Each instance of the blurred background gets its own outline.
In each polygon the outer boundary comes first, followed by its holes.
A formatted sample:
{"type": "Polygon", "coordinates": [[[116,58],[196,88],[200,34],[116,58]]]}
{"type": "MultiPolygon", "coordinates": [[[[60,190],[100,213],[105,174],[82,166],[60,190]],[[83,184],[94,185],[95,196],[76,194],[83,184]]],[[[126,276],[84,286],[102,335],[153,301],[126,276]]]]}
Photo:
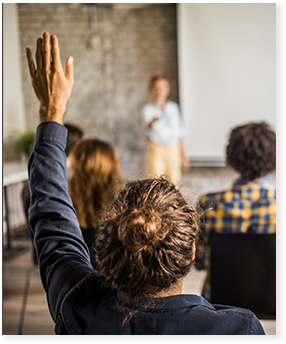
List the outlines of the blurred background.
{"type": "MultiPolygon", "coordinates": [[[[29,270],[32,263],[31,244],[21,201],[22,184],[27,178],[27,162],[31,150],[38,121],[38,103],[32,90],[26,61],[25,48],[30,47],[34,55],[36,39],[45,31],[58,36],[63,64],[68,56],[74,56],[74,74],[75,82],[66,113],[66,121],[80,126],[88,137],[95,137],[112,142],[119,155],[121,169],[125,179],[145,176],[145,155],[147,139],[142,132],[141,122],[142,118],[141,109],[150,99],[147,86],[150,76],[156,71],[164,71],[169,75],[171,87],[170,99],[180,104],[187,130],[186,149],[192,168],[183,175],[182,191],[191,202],[195,202],[202,193],[226,189],[237,175],[225,165],[224,151],[229,131],[234,126],[251,121],[265,120],[276,130],[276,3],[262,4],[244,4],[122,3],[4,3],[2,8],[3,22],[3,334],[53,334],[53,323],[49,314],[37,269],[29,270]],[[31,280],[27,309],[22,308],[23,294],[29,273],[31,280]]],[[[194,284],[188,282],[186,292],[200,293],[202,276],[195,273],[194,284]]],[[[276,184],[276,173],[269,176],[271,184],[276,184]]]]}

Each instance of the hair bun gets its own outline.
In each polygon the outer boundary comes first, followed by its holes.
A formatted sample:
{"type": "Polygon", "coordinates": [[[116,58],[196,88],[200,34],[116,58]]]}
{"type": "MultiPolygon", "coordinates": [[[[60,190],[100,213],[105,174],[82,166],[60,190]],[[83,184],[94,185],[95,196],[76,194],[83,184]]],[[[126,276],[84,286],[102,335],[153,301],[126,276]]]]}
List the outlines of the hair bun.
{"type": "Polygon", "coordinates": [[[129,250],[133,252],[138,252],[150,245],[154,244],[157,240],[161,237],[159,233],[161,225],[161,220],[159,214],[154,211],[154,209],[147,207],[144,208],[139,210],[140,209],[127,210],[121,217],[119,221],[118,232],[118,237],[124,247],[129,250]]]}

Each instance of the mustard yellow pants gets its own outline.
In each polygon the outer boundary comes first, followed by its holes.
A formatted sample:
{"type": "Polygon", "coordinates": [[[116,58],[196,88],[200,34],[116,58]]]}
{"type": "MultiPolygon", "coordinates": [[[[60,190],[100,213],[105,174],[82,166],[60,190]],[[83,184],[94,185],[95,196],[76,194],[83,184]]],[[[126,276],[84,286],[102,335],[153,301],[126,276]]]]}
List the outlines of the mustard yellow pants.
{"type": "Polygon", "coordinates": [[[176,184],[180,183],[182,174],[181,169],[181,150],[180,143],[171,146],[167,146],[158,144],[150,142],[147,150],[147,172],[149,177],[158,177],[162,175],[168,176],[172,182],[176,184]]]}

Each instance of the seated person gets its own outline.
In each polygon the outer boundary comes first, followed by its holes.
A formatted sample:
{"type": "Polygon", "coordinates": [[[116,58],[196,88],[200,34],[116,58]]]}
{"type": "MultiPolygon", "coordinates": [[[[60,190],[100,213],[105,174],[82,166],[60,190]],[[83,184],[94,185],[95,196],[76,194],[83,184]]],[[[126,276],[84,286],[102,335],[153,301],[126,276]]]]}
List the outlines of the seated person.
{"type": "Polygon", "coordinates": [[[96,139],[84,139],[77,144],[69,156],[70,164],[70,176],[68,182],[68,191],[73,203],[82,232],[85,241],[90,249],[94,232],[100,224],[106,212],[114,198],[117,190],[122,180],[119,164],[119,159],[114,149],[109,143],[96,139]]]}
{"type": "Polygon", "coordinates": [[[62,124],[67,102],[71,94],[73,83],[73,60],[71,56],[66,61],[64,73],[60,60],[57,36],[45,33],[37,40],[36,59],[35,66],[30,48],[26,51],[31,80],[40,104],[40,124],[37,129],[36,139],[33,153],[28,166],[30,178],[31,204],[29,211],[29,221],[35,236],[35,244],[42,281],[57,334],[144,334],[186,334],[245,334],[252,335],[265,333],[258,319],[251,311],[234,307],[210,304],[202,296],[181,294],[183,279],[190,271],[195,255],[195,243],[199,229],[196,211],[188,204],[174,184],[163,178],[129,182],[120,192],[103,223],[95,233],[94,244],[90,254],[81,232],[77,217],[67,190],[65,155],[66,128],[62,124]],[[92,266],[94,261],[97,269],[92,266]]]}
{"type": "Polygon", "coordinates": [[[201,197],[199,201],[201,208],[204,212],[201,218],[201,240],[197,243],[196,266],[198,270],[206,269],[207,273],[206,279],[204,284],[202,294],[207,300],[211,302],[210,278],[210,252],[209,237],[211,232],[224,233],[275,233],[276,229],[276,190],[274,186],[270,185],[267,181],[266,175],[276,169],[276,133],[264,122],[259,123],[251,123],[234,128],[231,132],[226,150],[227,160],[227,165],[232,167],[240,176],[229,189],[219,192],[209,193],[201,197]]]}

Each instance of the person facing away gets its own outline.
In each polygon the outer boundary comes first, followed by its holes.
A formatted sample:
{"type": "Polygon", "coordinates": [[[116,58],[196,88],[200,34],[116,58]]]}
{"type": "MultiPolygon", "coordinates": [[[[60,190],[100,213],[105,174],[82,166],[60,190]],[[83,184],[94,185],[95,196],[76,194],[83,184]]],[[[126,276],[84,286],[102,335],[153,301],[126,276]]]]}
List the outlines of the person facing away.
{"type": "Polygon", "coordinates": [[[175,183],[179,183],[181,180],[182,168],[185,172],[189,166],[188,160],[185,154],[183,142],[183,138],[185,135],[185,130],[181,113],[178,104],[168,99],[170,91],[170,84],[167,74],[160,72],[155,72],[152,76],[149,82],[149,89],[152,95],[153,100],[143,107],[143,131],[149,140],[146,159],[147,165],[147,172],[149,176],[155,176],[166,175],[175,183]]]}
{"type": "Polygon", "coordinates": [[[107,142],[97,139],[83,139],[78,143],[70,154],[70,176],[68,182],[68,191],[74,206],[84,239],[90,249],[91,247],[91,240],[95,231],[98,227],[100,223],[116,194],[118,188],[122,181],[122,177],[120,169],[118,157],[113,147],[107,142]]]}
{"type": "Polygon", "coordinates": [[[195,244],[199,229],[197,212],[186,201],[174,184],[163,178],[138,180],[128,182],[114,201],[104,221],[95,233],[91,254],[84,241],[72,202],[68,193],[64,150],[67,131],[62,124],[67,102],[71,94],[73,83],[73,57],[66,59],[65,72],[61,66],[57,37],[46,32],[37,41],[35,66],[31,50],[27,47],[26,52],[32,84],[40,104],[40,123],[37,129],[35,145],[28,166],[30,178],[31,204],[29,211],[29,221],[35,236],[35,244],[43,286],[46,292],[50,312],[55,324],[55,333],[60,334],[173,334],[265,334],[260,322],[251,311],[234,307],[210,304],[203,297],[195,295],[181,295],[184,276],[189,273],[195,257],[195,244]]]}
{"type": "Polygon", "coordinates": [[[211,232],[222,233],[255,233],[259,234],[266,233],[270,234],[276,232],[276,191],[275,187],[269,184],[266,176],[276,168],[276,135],[266,122],[259,122],[257,123],[250,123],[236,127],[231,131],[226,149],[226,153],[227,165],[233,168],[240,176],[231,187],[224,191],[209,193],[201,197],[199,201],[200,206],[203,212],[201,219],[201,239],[197,243],[196,266],[198,270],[206,269],[207,273],[206,279],[203,286],[202,295],[211,302],[210,271],[211,264],[210,259],[211,247],[209,240],[211,232]]]}

